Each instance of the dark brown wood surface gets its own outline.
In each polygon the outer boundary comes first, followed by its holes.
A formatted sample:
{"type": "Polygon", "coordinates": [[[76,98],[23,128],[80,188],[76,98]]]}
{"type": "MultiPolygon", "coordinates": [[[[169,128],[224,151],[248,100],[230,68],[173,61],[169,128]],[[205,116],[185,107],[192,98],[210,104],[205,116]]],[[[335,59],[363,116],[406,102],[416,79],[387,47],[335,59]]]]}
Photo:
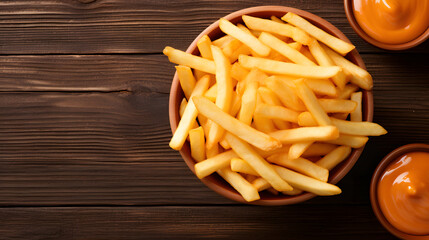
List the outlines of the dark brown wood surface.
{"type": "Polygon", "coordinates": [[[393,238],[378,222],[371,210],[368,193],[371,176],[381,158],[396,147],[409,143],[429,143],[429,87],[428,42],[412,50],[395,53],[378,49],[361,40],[348,25],[341,0],[275,1],[264,1],[264,5],[281,5],[299,8],[317,14],[337,26],[357,47],[374,79],[375,121],[381,124],[389,131],[388,135],[371,139],[357,164],[339,184],[343,191],[342,195],[331,197],[319,197],[297,205],[278,207],[263,207],[242,205],[221,197],[204,186],[189,170],[178,153],[167,147],[171,135],[168,119],[168,96],[174,68],[161,53],[164,46],[169,45],[184,50],[202,29],[218,18],[238,9],[260,5],[260,1],[210,1],[96,0],[91,3],[74,0],[53,0],[35,1],[1,0],[0,5],[0,239],[295,239],[389,239],[393,238]]]}

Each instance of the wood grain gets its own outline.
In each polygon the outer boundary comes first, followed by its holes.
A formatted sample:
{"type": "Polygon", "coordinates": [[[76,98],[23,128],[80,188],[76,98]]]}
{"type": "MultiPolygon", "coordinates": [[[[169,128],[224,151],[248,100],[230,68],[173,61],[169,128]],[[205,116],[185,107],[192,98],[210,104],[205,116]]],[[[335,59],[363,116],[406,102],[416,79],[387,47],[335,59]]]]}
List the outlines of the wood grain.
{"type": "Polygon", "coordinates": [[[0,233],[3,239],[65,239],[124,239],[128,240],[137,239],[231,239],[290,239],[361,239],[371,237],[375,239],[394,239],[381,226],[373,216],[371,209],[367,206],[353,206],[343,205],[326,207],[297,205],[292,207],[262,207],[236,206],[227,208],[223,207],[204,206],[182,207],[123,207],[119,208],[105,207],[90,207],[82,208],[74,207],[64,208],[60,207],[48,208],[18,208],[0,209],[0,218],[7,221],[0,226],[0,233]]]}
{"type": "MultiPolygon", "coordinates": [[[[30,1],[22,0],[14,1],[0,1],[0,54],[50,54],[54,53],[77,54],[116,53],[160,53],[165,45],[172,45],[177,48],[184,50],[201,31],[214,21],[232,12],[243,8],[262,5],[260,1],[244,0],[237,2],[224,0],[220,1],[174,1],[170,2],[149,0],[145,1],[131,0],[98,0],[91,3],[85,3],[75,0],[64,1],[58,0],[30,1]]],[[[263,1],[263,5],[285,5],[309,11],[329,21],[345,33],[356,46],[360,52],[378,52],[382,51],[359,39],[347,22],[343,7],[343,1],[334,0],[320,1],[305,1],[293,0],[286,2],[278,0],[263,1]]],[[[425,47],[420,47],[411,51],[429,51],[425,43],[425,47]]]]}

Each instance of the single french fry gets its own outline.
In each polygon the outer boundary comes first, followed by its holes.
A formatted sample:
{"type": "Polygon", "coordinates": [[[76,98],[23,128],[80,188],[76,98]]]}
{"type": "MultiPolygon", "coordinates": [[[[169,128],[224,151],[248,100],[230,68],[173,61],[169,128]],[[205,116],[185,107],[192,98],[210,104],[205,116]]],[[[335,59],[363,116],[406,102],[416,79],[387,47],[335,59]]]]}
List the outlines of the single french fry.
{"type": "Polygon", "coordinates": [[[234,151],[230,150],[216,155],[212,157],[197,163],[194,165],[195,171],[196,176],[200,179],[201,179],[215,172],[220,169],[227,167],[230,165],[230,160],[234,158],[238,157],[236,153],[234,151]]]}
{"type": "Polygon", "coordinates": [[[303,112],[299,114],[298,118],[298,122],[299,126],[306,127],[311,127],[318,126],[318,124],[310,112],[303,112]]]}
{"type": "Polygon", "coordinates": [[[257,89],[259,83],[255,81],[253,81],[248,83],[241,99],[242,103],[241,104],[241,108],[238,115],[238,119],[245,124],[250,126],[252,121],[256,106],[257,89]]]}
{"type": "Polygon", "coordinates": [[[353,148],[359,148],[364,146],[368,140],[369,138],[365,136],[354,136],[350,135],[340,134],[340,135],[337,139],[326,141],[328,143],[340,145],[349,146],[353,148]]]}
{"type": "Polygon", "coordinates": [[[283,145],[282,147],[274,150],[268,151],[263,151],[257,148],[254,148],[254,149],[261,157],[266,158],[274,154],[283,153],[287,153],[289,151],[290,147],[290,145],[283,145]]]}
{"type": "Polygon", "coordinates": [[[229,58],[242,44],[239,40],[235,39],[226,44],[222,47],[222,50],[226,57],[229,59],[229,58]]]}
{"type": "Polygon", "coordinates": [[[318,40],[324,43],[339,53],[344,56],[355,48],[355,46],[329,34],[317,27],[312,24],[305,19],[291,12],[286,13],[281,19],[294,25],[300,28],[304,31],[318,40]]]}
{"type": "Polygon", "coordinates": [[[304,157],[308,157],[323,156],[329,153],[334,150],[337,146],[333,144],[323,143],[316,143],[318,142],[314,143],[301,155],[304,157]]]}
{"type": "Polygon", "coordinates": [[[223,137],[219,142],[219,143],[223,149],[227,150],[231,148],[228,143],[223,137]]]}
{"type": "Polygon", "coordinates": [[[290,85],[287,84],[287,81],[283,81],[281,78],[274,76],[269,76],[265,81],[268,88],[275,93],[280,100],[283,104],[285,106],[295,111],[303,111],[306,109],[303,103],[290,85]]]}
{"type": "Polygon", "coordinates": [[[238,62],[236,62],[232,65],[231,72],[231,76],[238,81],[243,81],[249,73],[249,71],[241,66],[238,62]]]}
{"type": "Polygon", "coordinates": [[[226,133],[225,137],[228,142],[233,150],[239,155],[241,159],[245,160],[259,175],[265,179],[270,183],[272,187],[279,191],[289,191],[293,189],[288,183],[281,179],[277,173],[275,172],[270,164],[260,156],[259,156],[253,148],[245,142],[236,137],[230,133],[226,133]]]}
{"type": "Polygon", "coordinates": [[[237,26],[239,28],[244,31],[244,32],[249,33],[257,38],[258,38],[261,33],[261,31],[254,30],[252,29],[248,29],[247,27],[240,23],[238,23],[237,26]]]}
{"type": "Polygon", "coordinates": [[[186,98],[189,99],[194,88],[196,83],[196,81],[191,69],[192,68],[190,68],[186,66],[180,65],[175,67],[178,75],[180,84],[182,89],[184,93],[186,98]]]}
{"type": "Polygon", "coordinates": [[[219,21],[219,26],[222,31],[240,41],[258,54],[262,56],[267,56],[270,52],[270,48],[269,48],[260,42],[257,38],[252,35],[247,33],[236,26],[227,20],[222,18],[219,21]]]}
{"type": "Polygon", "coordinates": [[[226,130],[232,133],[244,141],[248,142],[254,146],[267,151],[282,147],[281,146],[281,143],[277,140],[271,137],[266,134],[256,130],[249,126],[232,117],[228,114],[223,111],[209,100],[206,98],[200,96],[200,97],[193,98],[193,102],[200,113],[219,125],[226,130]]]}
{"type": "Polygon", "coordinates": [[[325,196],[340,194],[341,193],[341,189],[334,185],[324,182],[315,179],[279,166],[272,166],[280,176],[286,181],[290,182],[293,187],[299,189],[306,191],[311,192],[318,195],[325,196]]]}
{"type": "Polygon", "coordinates": [[[281,106],[275,106],[264,104],[259,104],[255,111],[255,114],[268,118],[273,119],[277,119],[286,121],[290,122],[294,122],[297,123],[298,121],[298,117],[299,113],[281,106]]]}
{"type": "Polygon", "coordinates": [[[202,127],[198,127],[198,128],[191,129],[189,132],[191,155],[197,162],[204,160],[206,156],[205,151],[205,144],[204,131],[202,127]]]}
{"type": "Polygon", "coordinates": [[[300,98],[301,98],[308,110],[313,116],[319,125],[323,126],[332,125],[331,121],[326,113],[321,106],[313,92],[308,87],[305,82],[302,80],[296,82],[297,89],[299,93],[300,98]]]}
{"type": "Polygon", "coordinates": [[[249,202],[254,201],[260,199],[259,193],[258,193],[257,189],[239,174],[232,171],[228,168],[224,168],[217,171],[218,174],[223,178],[236,190],[240,193],[245,200],[249,202]]]}
{"type": "Polygon", "coordinates": [[[291,160],[299,158],[314,142],[312,141],[307,141],[305,142],[300,142],[292,144],[289,150],[288,157],[291,160]]]}
{"type": "Polygon", "coordinates": [[[279,35],[289,37],[300,43],[307,45],[311,41],[311,37],[306,33],[302,30],[288,24],[284,23],[279,23],[271,20],[265,19],[244,15],[243,14],[242,18],[244,22],[250,29],[278,34],[279,35]]]}
{"type": "Polygon", "coordinates": [[[334,113],[330,116],[333,118],[339,119],[342,120],[346,120],[349,114],[350,113],[342,113],[338,112],[340,113],[334,113]]]}
{"type": "Polygon", "coordinates": [[[208,73],[215,74],[215,65],[213,61],[184,52],[168,46],[164,48],[163,53],[164,55],[168,56],[170,62],[181,65],[184,65],[189,67],[195,69],[208,73]]]}
{"type": "Polygon", "coordinates": [[[205,97],[209,99],[213,102],[217,101],[216,100],[217,94],[217,84],[215,84],[209,88],[204,94],[205,97]]]}
{"type": "Polygon", "coordinates": [[[337,165],[348,157],[351,152],[351,147],[347,146],[339,146],[339,147],[335,149],[331,152],[324,156],[323,158],[316,162],[316,164],[320,166],[329,170],[331,170],[337,165]]]}
{"type": "Polygon", "coordinates": [[[270,34],[265,32],[264,32],[259,36],[259,40],[277,52],[289,59],[293,62],[297,64],[305,65],[310,66],[316,66],[316,64],[310,60],[301,53],[287,44],[281,40],[270,34]]]}
{"type": "Polygon", "coordinates": [[[373,80],[370,74],[364,69],[351,62],[342,56],[325,46],[322,46],[326,52],[335,63],[337,65],[341,67],[346,75],[350,75],[350,82],[357,85],[362,88],[367,90],[371,90],[373,86],[373,80]]]}
{"type": "MultiPolygon", "coordinates": [[[[333,61],[325,51],[320,45],[317,40],[313,40],[308,46],[311,53],[314,57],[317,62],[320,66],[335,66],[335,64],[333,61]]],[[[337,85],[339,89],[343,89],[347,82],[345,73],[341,70],[338,74],[332,77],[332,81],[337,85]]]]}
{"type": "Polygon", "coordinates": [[[282,20],[275,16],[271,16],[270,18],[272,21],[284,24],[284,22],[282,20]]]}
{"type": "Polygon", "coordinates": [[[336,139],[338,138],[339,134],[338,128],[333,126],[322,126],[318,127],[303,127],[291,129],[284,130],[280,130],[275,132],[269,133],[270,136],[278,140],[283,143],[288,144],[292,144],[296,142],[313,141],[324,141],[336,139]]]}
{"type": "Polygon", "coordinates": [[[351,100],[335,99],[318,99],[318,101],[321,106],[325,112],[330,113],[338,112],[345,113],[349,113],[353,112],[356,108],[357,107],[357,103],[351,100]]]}
{"type": "Polygon", "coordinates": [[[284,191],[282,192],[283,194],[293,196],[301,194],[303,191],[294,187],[295,188],[291,191],[284,191]]]}
{"type": "Polygon", "coordinates": [[[359,87],[353,84],[348,84],[343,88],[345,89],[340,90],[337,97],[339,99],[349,99],[352,93],[357,91],[359,88],[359,87]]]}
{"type": "MultiPolygon", "coordinates": [[[[202,78],[203,76],[207,75],[209,74],[208,73],[195,69],[193,69],[194,76],[196,80],[198,80],[202,78]]],[[[212,76],[212,74],[210,74],[208,75],[212,76]]]]}
{"type": "Polygon", "coordinates": [[[231,159],[231,170],[237,172],[248,174],[256,176],[259,176],[259,174],[249,165],[243,160],[239,158],[236,157],[231,159]]]}
{"type": "Polygon", "coordinates": [[[188,102],[187,102],[186,98],[183,98],[180,104],[179,109],[179,115],[181,119],[183,115],[188,102]]]}
{"type": "Polygon", "coordinates": [[[197,96],[201,96],[208,88],[210,80],[209,76],[200,79],[197,83],[191,95],[190,101],[188,103],[186,107],[183,115],[179,123],[175,132],[174,133],[172,138],[169,143],[170,147],[176,150],[180,150],[182,147],[188,135],[189,131],[194,124],[195,121],[198,114],[197,110],[191,97],[197,96]]]}
{"type": "Polygon", "coordinates": [[[305,82],[310,89],[316,94],[320,95],[324,95],[332,97],[336,97],[337,95],[337,90],[334,85],[330,80],[322,79],[305,79],[305,82]]]}
{"type": "MultiPolygon", "coordinates": [[[[260,177],[260,178],[255,179],[252,183],[252,184],[259,192],[265,190],[269,189],[271,186],[268,181],[267,181],[263,178],[260,177]]],[[[245,164],[247,164],[246,162],[245,164]]]]}
{"type": "Polygon", "coordinates": [[[293,48],[298,51],[300,51],[302,47],[302,44],[297,42],[291,42],[293,43],[289,43],[289,46],[293,48]]]}
{"type": "Polygon", "coordinates": [[[264,103],[275,106],[282,106],[282,103],[273,91],[266,87],[259,87],[258,89],[258,93],[264,103]]]}
{"type": "Polygon", "coordinates": [[[239,55],[238,61],[242,66],[248,69],[254,68],[258,68],[263,71],[272,74],[286,75],[298,77],[313,78],[320,78],[324,79],[329,78],[336,75],[342,68],[335,66],[328,67],[314,66],[307,66],[284,62],[266,59],[264,58],[254,57],[243,55],[239,55]]]}
{"type": "Polygon", "coordinates": [[[268,157],[267,161],[274,163],[278,165],[283,166],[316,179],[323,182],[327,182],[329,175],[329,170],[320,166],[319,166],[312,162],[308,160],[303,158],[291,159],[288,158],[288,154],[284,153],[285,154],[278,154],[268,157]]]}
{"type": "MultiPolygon", "coordinates": [[[[216,78],[217,88],[216,105],[225,112],[229,114],[231,107],[232,94],[233,92],[232,86],[231,69],[231,65],[229,61],[225,56],[220,48],[215,46],[211,47],[213,57],[216,67],[216,78]]],[[[224,134],[224,130],[217,124],[213,124],[207,137],[207,144],[209,148],[219,141],[224,134]]]]}
{"type": "Polygon", "coordinates": [[[237,115],[241,108],[241,98],[237,93],[233,92],[232,97],[232,104],[230,112],[230,115],[233,117],[237,116],[237,115]]]}
{"type": "Polygon", "coordinates": [[[386,134],[387,132],[383,127],[376,123],[370,122],[355,122],[331,118],[333,125],[335,125],[342,134],[361,136],[378,136],[386,134]]]}
{"type": "Polygon", "coordinates": [[[212,60],[213,58],[211,51],[211,47],[210,47],[212,43],[210,39],[207,35],[205,35],[199,39],[197,43],[197,46],[202,57],[207,59],[212,60]]]}
{"type": "Polygon", "coordinates": [[[357,106],[354,111],[350,113],[350,120],[356,122],[361,122],[362,120],[362,92],[351,93],[351,100],[355,102],[356,102],[357,106]]]}

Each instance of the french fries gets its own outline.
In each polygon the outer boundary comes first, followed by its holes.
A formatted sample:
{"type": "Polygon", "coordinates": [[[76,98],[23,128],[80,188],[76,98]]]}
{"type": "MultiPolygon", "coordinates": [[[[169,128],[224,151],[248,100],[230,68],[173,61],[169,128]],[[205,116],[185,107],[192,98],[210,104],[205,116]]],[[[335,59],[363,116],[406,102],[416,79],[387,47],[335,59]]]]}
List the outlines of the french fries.
{"type": "Polygon", "coordinates": [[[216,173],[232,186],[247,201],[260,200],[259,192],[264,191],[273,195],[296,195],[306,192],[322,195],[333,195],[341,193],[341,189],[328,183],[330,171],[335,172],[341,162],[346,161],[354,148],[361,148],[367,143],[368,137],[386,134],[386,130],[376,123],[366,122],[363,118],[362,106],[366,100],[361,89],[368,90],[372,89],[372,78],[369,73],[342,56],[353,49],[352,45],[332,36],[292,12],[282,17],[285,22],[274,16],[269,19],[247,16],[243,16],[244,25],[239,22],[236,26],[224,18],[219,21],[220,28],[226,35],[218,39],[210,39],[206,34],[196,43],[201,56],[195,56],[170,47],[163,49],[170,61],[177,64],[176,69],[184,96],[178,109],[180,120],[169,145],[178,151],[188,139],[196,176],[201,179],[216,173]]]}

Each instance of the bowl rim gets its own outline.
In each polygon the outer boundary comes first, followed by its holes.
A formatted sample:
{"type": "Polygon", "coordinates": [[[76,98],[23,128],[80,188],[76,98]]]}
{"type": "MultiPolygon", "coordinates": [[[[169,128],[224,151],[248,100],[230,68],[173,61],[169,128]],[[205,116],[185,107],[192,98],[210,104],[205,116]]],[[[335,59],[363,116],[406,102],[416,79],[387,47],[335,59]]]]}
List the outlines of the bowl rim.
{"type": "Polygon", "coordinates": [[[416,38],[408,42],[397,44],[392,44],[381,42],[375,39],[370,36],[361,28],[354,15],[353,8],[353,0],[344,0],[344,5],[345,13],[349,23],[355,32],[364,40],[372,45],[382,49],[396,51],[404,50],[412,48],[417,46],[426,41],[429,37],[429,26],[422,34],[416,38]]]}
{"type": "Polygon", "coordinates": [[[429,239],[429,235],[415,235],[406,233],[399,230],[389,223],[389,222],[385,217],[383,213],[380,208],[377,195],[378,183],[381,176],[389,165],[400,157],[407,153],[419,151],[429,152],[429,145],[422,143],[414,143],[401,146],[395,149],[384,157],[380,162],[376,168],[373,174],[370,185],[370,199],[372,208],[374,213],[379,221],[383,226],[387,230],[398,238],[416,240],[429,239]]]}
{"type": "MultiPolygon", "coordinates": [[[[257,205],[275,206],[293,204],[305,201],[317,195],[307,192],[294,196],[285,196],[281,198],[263,199],[263,194],[261,194],[261,199],[256,201],[250,202],[245,201],[236,191],[229,186],[228,187],[214,183],[216,173],[200,180],[208,187],[219,194],[229,199],[242,203],[257,205]]],[[[268,12],[267,15],[276,13],[279,14],[284,14],[288,12],[293,12],[303,17],[312,22],[317,22],[319,26],[335,35],[345,41],[351,43],[349,39],[338,29],[330,23],[320,17],[306,11],[290,7],[280,6],[259,6],[242,9],[231,13],[222,18],[230,20],[241,17],[246,14],[250,15],[262,12],[268,12]]],[[[178,103],[183,95],[179,82],[177,72],[176,72],[173,79],[170,91],[169,109],[170,126],[173,134],[176,129],[179,121],[178,108],[178,103]]],[[[341,168],[335,172],[335,176],[329,179],[329,183],[335,184],[341,180],[351,169],[359,158],[365,146],[358,149],[353,149],[349,157],[339,165],[341,168]]],[[[364,103],[363,105],[364,121],[372,121],[373,117],[373,98],[372,91],[367,91],[362,89],[364,103]]],[[[217,20],[200,33],[185,51],[189,53],[195,53],[198,51],[196,44],[201,37],[219,28],[219,21],[217,20]]],[[[194,166],[195,162],[190,156],[189,149],[185,143],[184,147],[179,151],[183,159],[192,172],[195,174],[194,166]]],[[[356,48],[347,55],[357,65],[366,69],[365,65],[356,48]]]]}

